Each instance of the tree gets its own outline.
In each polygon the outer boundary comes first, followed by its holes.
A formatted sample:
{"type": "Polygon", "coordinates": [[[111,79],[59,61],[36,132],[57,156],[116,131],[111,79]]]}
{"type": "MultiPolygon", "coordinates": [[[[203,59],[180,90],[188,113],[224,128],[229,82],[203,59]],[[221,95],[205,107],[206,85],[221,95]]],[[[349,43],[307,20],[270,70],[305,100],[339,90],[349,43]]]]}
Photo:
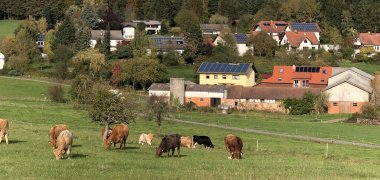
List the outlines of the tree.
{"type": "MultiPolygon", "coordinates": [[[[136,115],[135,108],[136,108],[136,104],[131,97],[130,93],[113,93],[112,88],[104,85],[100,85],[100,87],[94,90],[94,95],[92,98],[91,108],[89,110],[89,114],[92,120],[96,122],[99,122],[104,125],[104,129],[108,129],[110,124],[119,123],[126,123],[128,124],[135,119],[136,115]]],[[[103,136],[104,141],[107,137],[107,132],[106,130],[103,136]]]]}
{"type": "Polygon", "coordinates": [[[89,3],[86,3],[82,9],[81,15],[80,18],[85,24],[87,26],[92,29],[96,27],[97,21],[97,19],[96,14],[94,10],[89,3]]]}
{"type": "Polygon", "coordinates": [[[160,56],[160,63],[168,66],[174,66],[179,64],[179,61],[181,57],[180,54],[173,50],[169,51],[161,55],[160,56]]]}
{"type": "Polygon", "coordinates": [[[64,45],[71,47],[73,47],[75,42],[76,37],[75,36],[76,31],[70,19],[69,18],[65,18],[62,24],[58,26],[58,28],[55,34],[55,37],[53,41],[53,49],[55,49],[59,44],[64,45]]]}
{"type": "Polygon", "coordinates": [[[84,50],[90,47],[90,43],[91,33],[89,28],[81,26],[81,27],[78,28],[76,34],[75,33],[76,38],[75,43],[75,47],[77,52],[80,51],[84,50]]]}
{"type": "Polygon", "coordinates": [[[62,45],[58,45],[58,47],[54,50],[52,60],[55,64],[55,74],[58,79],[66,79],[68,72],[68,63],[70,59],[74,56],[74,50],[70,47],[62,45]]]}
{"type": "Polygon", "coordinates": [[[252,37],[251,35],[249,42],[250,45],[253,45],[255,55],[271,57],[275,56],[274,55],[275,50],[277,47],[277,43],[276,41],[272,39],[273,38],[266,33],[267,32],[262,31],[261,32],[254,36],[252,37]]]}
{"type": "Polygon", "coordinates": [[[279,10],[282,16],[282,19],[285,20],[297,22],[318,22],[320,11],[320,3],[315,0],[285,0],[287,1],[282,1],[281,7],[279,10]]]}
{"type": "Polygon", "coordinates": [[[85,74],[90,76],[91,78],[96,79],[101,79],[102,77],[102,72],[106,69],[108,65],[105,58],[104,54],[100,53],[97,49],[88,49],[79,52],[71,59],[71,63],[74,69],[73,71],[77,74],[85,74]]]}
{"type": "Polygon", "coordinates": [[[118,46],[117,50],[116,52],[119,59],[129,58],[133,58],[134,56],[133,57],[133,52],[132,48],[128,45],[121,45],[123,46],[118,46]]]}
{"type": "Polygon", "coordinates": [[[149,120],[150,120],[154,119],[156,122],[158,126],[157,131],[159,135],[161,133],[160,129],[162,122],[163,118],[169,114],[170,107],[168,103],[167,97],[163,96],[159,96],[154,95],[150,96],[149,96],[147,104],[148,110],[148,116],[149,120]]]}
{"type": "Polygon", "coordinates": [[[111,41],[110,24],[108,24],[107,27],[105,34],[102,40],[102,45],[101,52],[105,55],[106,59],[110,59],[111,55],[111,47],[110,43],[111,41]]]}
{"type": "Polygon", "coordinates": [[[40,34],[45,34],[47,30],[48,26],[46,19],[47,18],[42,17],[36,22],[38,30],[40,34]]]}
{"type": "Polygon", "coordinates": [[[309,114],[313,111],[314,107],[314,100],[315,98],[313,94],[309,92],[307,93],[305,93],[302,99],[287,99],[283,102],[285,109],[289,110],[289,114],[294,115],[298,115],[309,114]]]}
{"type": "Polygon", "coordinates": [[[228,18],[219,14],[215,14],[211,16],[209,21],[211,25],[212,24],[228,24],[228,18]]]}
{"type": "Polygon", "coordinates": [[[220,44],[214,48],[212,52],[212,56],[209,59],[209,61],[213,62],[228,63],[239,63],[241,58],[239,56],[237,52],[237,51],[232,48],[225,45],[220,44]]]}

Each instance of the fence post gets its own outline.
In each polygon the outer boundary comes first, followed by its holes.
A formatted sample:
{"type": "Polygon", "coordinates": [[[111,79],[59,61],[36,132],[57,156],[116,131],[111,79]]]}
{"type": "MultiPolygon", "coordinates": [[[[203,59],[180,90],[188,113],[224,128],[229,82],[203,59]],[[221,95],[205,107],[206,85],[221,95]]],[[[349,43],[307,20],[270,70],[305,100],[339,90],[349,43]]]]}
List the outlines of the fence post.
{"type": "Polygon", "coordinates": [[[256,150],[258,153],[259,149],[259,140],[257,140],[256,146],[256,150]]]}
{"type": "Polygon", "coordinates": [[[325,155],[326,159],[328,156],[328,152],[329,146],[328,148],[328,143],[326,143],[326,150],[325,155]]]}

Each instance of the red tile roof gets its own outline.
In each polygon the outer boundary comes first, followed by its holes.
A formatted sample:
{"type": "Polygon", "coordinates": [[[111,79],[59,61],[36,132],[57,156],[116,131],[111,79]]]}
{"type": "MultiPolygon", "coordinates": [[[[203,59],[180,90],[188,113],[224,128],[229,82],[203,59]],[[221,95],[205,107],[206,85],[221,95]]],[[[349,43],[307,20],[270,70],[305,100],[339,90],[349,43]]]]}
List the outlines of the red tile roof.
{"type": "Polygon", "coordinates": [[[288,25],[288,23],[284,21],[259,21],[255,26],[255,30],[258,27],[260,27],[261,31],[269,32],[274,33],[284,32],[286,28],[288,25]]]}
{"type": "Polygon", "coordinates": [[[262,79],[267,79],[271,77],[272,75],[273,74],[266,73],[262,73],[261,75],[262,79]]]}
{"type": "Polygon", "coordinates": [[[314,45],[316,45],[320,44],[319,41],[314,32],[293,32],[287,31],[289,32],[285,32],[285,36],[287,36],[289,42],[292,47],[299,47],[302,42],[307,39],[314,45]]]}
{"type": "Polygon", "coordinates": [[[359,39],[362,45],[370,45],[379,46],[380,44],[380,33],[360,33],[359,35],[359,39]]]}
{"type": "Polygon", "coordinates": [[[262,83],[279,84],[293,84],[293,80],[296,79],[309,79],[309,84],[320,85],[328,85],[328,79],[331,75],[332,71],[332,67],[320,67],[320,68],[319,72],[296,72],[296,67],[302,67],[300,66],[274,66],[272,77],[262,80],[261,84],[262,83]]]}

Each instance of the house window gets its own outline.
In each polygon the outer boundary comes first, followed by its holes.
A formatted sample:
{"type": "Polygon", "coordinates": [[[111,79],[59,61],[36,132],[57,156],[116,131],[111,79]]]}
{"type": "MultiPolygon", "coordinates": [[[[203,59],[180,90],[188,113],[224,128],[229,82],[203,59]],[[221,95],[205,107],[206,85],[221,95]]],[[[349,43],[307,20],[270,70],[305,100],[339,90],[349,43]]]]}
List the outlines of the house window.
{"type": "Polygon", "coordinates": [[[209,79],[211,77],[208,75],[206,75],[206,79],[209,79]]]}
{"type": "Polygon", "coordinates": [[[324,82],[326,81],[323,79],[321,79],[322,84],[324,82]]]}
{"type": "Polygon", "coordinates": [[[240,76],[238,75],[233,75],[232,78],[234,80],[239,80],[240,78],[240,76]]]}
{"type": "Polygon", "coordinates": [[[307,40],[304,40],[304,43],[307,43],[307,40]]]}
{"type": "Polygon", "coordinates": [[[333,106],[338,106],[338,103],[337,102],[333,102],[333,106]]]}
{"type": "Polygon", "coordinates": [[[282,78],[280,77],[279,76],[278,81],[282,81],[282,78]]]}
{"type": "Polygon", "coordinates": [[[302,80],[302,87],[309,87],[309,80],[302,80]]]}
{"type": "Polygon", "coordinates": [[[295,87],[299,87],[299,80],[294,80],[293,86],[295,87]]]}
{"type": "Polygon", "coordinates": [[[356,107],[357,107],[358,104],[357,103],[353,103],[353,106],[356,107]]]}
{"type": "Polygon", "coordinates": [[[327,74],[327,72],[325,69],[323,70],[322,71],[323,74],[327,74]]]}
{"type": "Polygon", "coordinates": [[[214,75],[214,79],[218,79],[218,75],[214,75]]]}
{"type": "Polygon", "coordinates": [[[279,71],[279,73],[283,73],[284,69],[282,68],[280,68],[279,71]]]}
{"type": "Polygon", "coordinates": [[[204,99],[202,98],[200,98],[200,101],[204,101],[204,99]]]}
{"type": "Polygon", "coordinates": [[[226,79],[226,75],[222,75],[222,79],[226,79]]]}

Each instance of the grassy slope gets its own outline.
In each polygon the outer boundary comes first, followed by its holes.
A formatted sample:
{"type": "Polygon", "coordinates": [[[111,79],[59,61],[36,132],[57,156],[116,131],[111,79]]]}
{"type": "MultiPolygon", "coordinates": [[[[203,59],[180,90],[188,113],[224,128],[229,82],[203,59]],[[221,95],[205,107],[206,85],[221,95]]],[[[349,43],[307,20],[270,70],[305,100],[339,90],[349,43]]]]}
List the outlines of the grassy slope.
{"type": "Polygon", "coordinates": [[[378,71],[380,70],[380,65],[373,64],[361,63],[353,63],[349,61],[341,61],[343,62],[339,62],[339,66],[344,67],[355,67],[364,71],[368,73],[373,74],[378,71]]]}
{"type": "Polygon", "coordinates": [[[11,36],[13,37],[14,35],[14,31],[19,25],[21,21],[17,20],[0,20],[0,42],[2,42],[2,39],[6,36],[11,36]]]}
{"type": "Polygon", "coordinates": [[[182,65],[180,66],[172,66],[168,67],[168,77],[177,78],[186,78],[184,79],[189,80],[195,82],[197,81],[195,77],[196,75],[193,68],[195,67],[191,65],[182,65]]]}
{"type": "Polygon", "coordinates": [[[210,136],[216,148],[208,150],[199,147],[195,149],[181,149],[182,158],[154,158],[154,149],[160,142],[155,138],[152,146],[141,146],[137,144],[139,133],[153,131],[157,128],[154,122],[139,119],[130,125],[131,130],[126,149],[120,150],[114,149],[107,151],[102,148],[100,137],[100,126],[91,122],[85,111],[75,108],[68,104],[57,104],[45,101],[39,95],[46,87],[42,84],[17,80],[5,83],[0,77],[0,83],[7,86],[22,87],[29,86],[30,98],[26,93],[19,98],[16,92],[22,92],[22,88],[13,90],[4,90],[4,86],[0,86],[1,93],[0,113],[2,117],[9,118],[11,122],[10,145],[1,144],[0,172],[3,179],[56,179],[60,178],[71,179],[123,179],[128,178],[143,179],[279,179],[331,179],[379,178],[380,174],[378,170],[380,150],[333,145],[329,145],[329,157],[325,159],[325,144],[297,141],[216,129],[165,122],[162,127],[162,132],[169,133],[179,133],[185,135],[204,134],[210,136]],[[49,128],[55,123],[67,123],[75,135],[72,160],[56,161],[47,142],[49,128]],[[242,137],[244,144],[244,150],[243,160],[237,161],[227,160],[222,138],[228,133],[234,133],[242,137]],[[259,151],[256,152],[256,140],[259,140],[259,151]]]}

